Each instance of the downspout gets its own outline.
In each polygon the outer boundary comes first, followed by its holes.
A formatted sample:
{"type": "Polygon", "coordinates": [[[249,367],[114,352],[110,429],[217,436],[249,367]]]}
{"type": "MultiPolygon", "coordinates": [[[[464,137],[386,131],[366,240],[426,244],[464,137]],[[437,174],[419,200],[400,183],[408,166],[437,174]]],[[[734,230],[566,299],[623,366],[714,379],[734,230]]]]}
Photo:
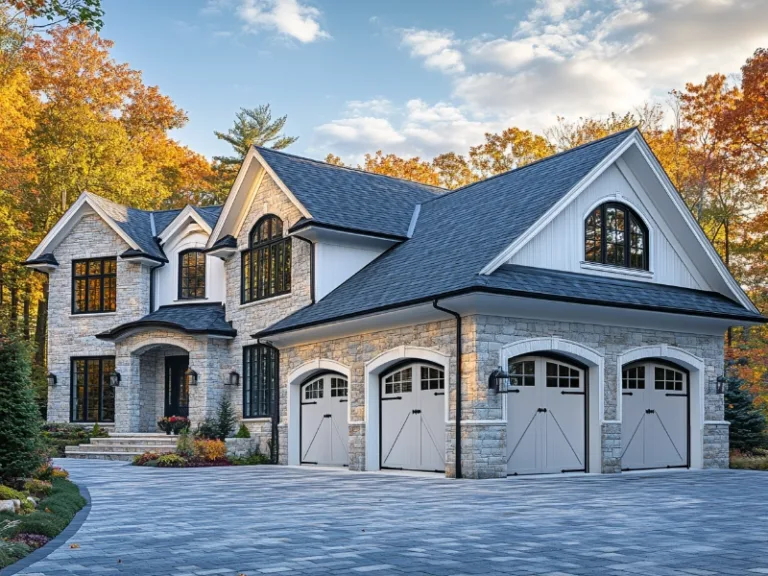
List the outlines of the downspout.
{"type": "Polygon", "coordinates": [[[305,242],[309,245],[310,253],[310,296],[311,300],[310,304],[315,304],[315,246],[313,242],[308,239],[298,235],[294,234],[290,236],[305,242]]]}
{"type": "Polygon", "coordinates": [[[456,436],[455,457],[455,479],[462,479],[462,473],[461,464],[462,460],[461,455],[461,417],[462,413],[461,402],[462,393],[461,378],[462,336],[462,322],[461,315],[455,311],[444,308],[438,305],[438,299],[433,300],[433,307],[438,310],[450,314],[456,318],[456,372],[455,376],[456,384],[456,396],[455,419],[456,436]]]}

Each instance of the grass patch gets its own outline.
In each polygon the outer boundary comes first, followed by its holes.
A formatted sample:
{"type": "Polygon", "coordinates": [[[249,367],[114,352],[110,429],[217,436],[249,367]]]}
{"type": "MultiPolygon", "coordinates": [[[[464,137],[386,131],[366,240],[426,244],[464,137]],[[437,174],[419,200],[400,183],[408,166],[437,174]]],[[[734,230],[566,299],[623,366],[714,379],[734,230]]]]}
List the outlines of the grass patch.
{"type": "Polygon", "coordinates": [[[746,455],[742,454],[734,455],[732,454],[730,458],[730,468],[733,469],[759,470],[764,471],[768,471],[768,456],[760,455],[746,455]]]}
{"type": "Polygon", "coordinates": [[[18,515],[6,512],[0,513],[0,530],[2,530],[2,539],[0,539],[0,568],[6,567],[32,551],[31,547],[22,543],[9,541],[21,535],[38,535],[52,538],[58,535],[72,520],[78,511],[85,506],[86,501],[80,494],[76,485],[64,478],[55,478],[52,482],[52,488],[49,496],[40,501],[36,510],[26,515],[18,515]]]}

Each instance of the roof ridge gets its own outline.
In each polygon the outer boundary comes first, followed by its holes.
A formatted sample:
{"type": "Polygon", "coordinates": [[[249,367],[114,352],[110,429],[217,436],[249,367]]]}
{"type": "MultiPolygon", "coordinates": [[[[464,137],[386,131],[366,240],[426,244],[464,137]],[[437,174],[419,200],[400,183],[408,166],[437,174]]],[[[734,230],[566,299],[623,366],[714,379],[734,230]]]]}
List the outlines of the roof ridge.
{"type": "Polygon", "coordinates": [[[293,158],[298,160],[312,163],[336,169],[344,170],[371,176],[374,176],[391,180],[398,181],[419,186],[436,190],[445,193],[449,191],[448,189],[438,186],[427,184],[404,178],[390,176],[374,172],[367,171],[363,169],[346,166],[340,166],[323,161],[305,157],[275,149],[253,145],[258,150],[265,150],[293,158]]]}
{"type": "Polygon", "coordinates": [[[636,126],[616,132],[595,140],[590,141],[569,149],[561,151],[546,157],[534,161],[530,163],[486,178],[449,191],[444,194],[429,199],[423,202],[425,204],[447,197],[457,192],[465,190],[472,187],[513,173],[521,171],[527,168],[562,156],[588,147],[618,136],[622,134],[631,132],[635,130],[639,130],[637,124],[636,126]]]}

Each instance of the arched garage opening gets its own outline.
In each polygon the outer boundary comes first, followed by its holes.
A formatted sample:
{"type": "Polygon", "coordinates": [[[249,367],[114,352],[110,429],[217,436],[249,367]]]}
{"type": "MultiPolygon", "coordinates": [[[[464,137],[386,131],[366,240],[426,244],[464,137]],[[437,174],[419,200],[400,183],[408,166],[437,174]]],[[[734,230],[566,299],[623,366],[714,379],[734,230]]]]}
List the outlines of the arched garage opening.
{"type": "Polygon", "coordinates": [[[336,361],[325,359],[316,359],[302,365],[290,372],[287,379],[288,387],[288,465],[307,463],[322,465],[341,465],[348,464],[348,456],[342,461],[348,450],[349,397],[350,371],[348,367],[336,361]]]}
{"type": "Polygon", "coordinates": [[[526,339],[505,345],[501,351],[501,366],[505,367],[518,382],[504,400],[504,417],[507,422],[507,470],[511,474],[583,471],[597,473],[601,472],[601,425],[604,415],[604,398],[603,389],[604,357],[596,351],[584,345],[554,337],[526,339]]]}
{"type": "Polygon", "coordinates": [[[449,387],[448,382],[450,356],[429,349],[410,346],[400,346],[381,354],[367,363],[365,367],[366,459],[366,469],[397,468],[434,471],[444,469],[445,447],[445,430],[448,414],[449,387]]]}
{"type": "Polygon", "coordinates": [[[622,470],[678,467],[702,468],[703,464],[704,384],[704,361],[682,349],[665,345],[635,348],[618,357],[618,387],[622,392],[619,396],[619,413],[622,424],[622,470]]]}

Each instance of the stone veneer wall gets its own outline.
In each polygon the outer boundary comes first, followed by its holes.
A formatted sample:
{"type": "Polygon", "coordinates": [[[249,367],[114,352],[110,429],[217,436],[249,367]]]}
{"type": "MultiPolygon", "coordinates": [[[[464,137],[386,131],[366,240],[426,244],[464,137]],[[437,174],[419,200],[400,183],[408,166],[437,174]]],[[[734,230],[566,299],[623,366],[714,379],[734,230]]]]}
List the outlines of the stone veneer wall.
{"type": "Polygon", "coordinates": [[[70,358],[77,356],[106,356],[115,354],[114,344],[96,339],[95,334],[108,330],[120,324],[138,319],[149,312],[149,275],[147,267],[117,259],[117,298],[115,313],[72,315],[72,260],[76,259],[118,256],[130,247],[96,214],[90,214],[83,217],[55,250],[54,254],[59,264],[58,268],[50,273],[49,283],[48,338],[48,370],[57,376],[57,386],[49,389],[48,404],[48,421],[68,422],[70,418],[70,387],[71,369],[70,358]]]}
{"type": "MultiPolygon", "coordinates": [[[[241,305],[241,251],[247,248],[250,231],[261,217],[272,213],[282,219],[285,232],[301,218],[301,213],[269,176],[265,175],[237,237],[238,252],[225,262],[227,319],[231,321],[238,334],[236,338],[228,344],[227,372],[233,369],[243,375],[242,348],[257,343],[250,336],[311,303],[310,247],[305,241],[292,239],[292,273],[290,294],[241,305]]],[[[252,434],[271,438],[271,418],[250,419],[245,422],[252,434]]],[[[230,389],[231,399],[238,415],[242,416],[243,385],[235,389],[230,389]]]]}

